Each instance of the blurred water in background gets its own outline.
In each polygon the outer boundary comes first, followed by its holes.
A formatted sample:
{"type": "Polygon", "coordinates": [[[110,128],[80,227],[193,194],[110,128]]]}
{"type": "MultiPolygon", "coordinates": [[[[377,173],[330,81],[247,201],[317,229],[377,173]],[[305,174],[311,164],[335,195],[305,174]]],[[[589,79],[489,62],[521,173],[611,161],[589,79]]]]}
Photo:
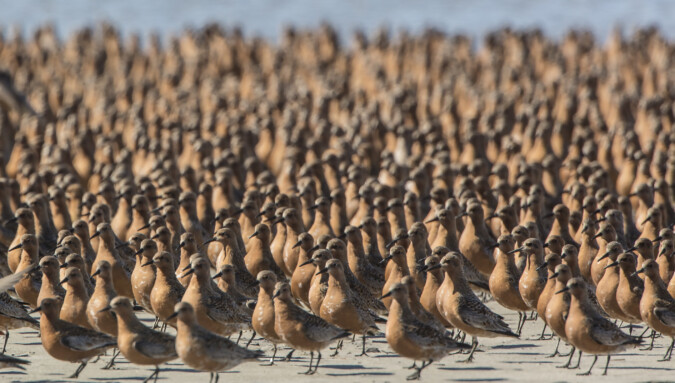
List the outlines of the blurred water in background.
{"type": "Polygon", "coordinates": [[[637,27],[656,25],[669,39],[675,37],[675,1],[669,0],[429,0],[240,0],[125,0],[103,1],[93,0],[0,0],[0,30],[6,35],[12,26],[17,26],[26,34],[48,21],[54,24],[61,38],[75,30],[102,21],[111,22],[125,34],[138,32],[142,37],[156,31],[163,36],[175,35],[187,26],[199,27],[208,22],[219,22],[226,26],[240,25],[246,36],[262,36],[276,41],[285,24],[300,27],[314,27],[325,21],[333,25],[346,43],[355,28],[370,33],[385,25],[394,33],[403,28],[416,33],[428,26],[452,33],[465,33],[475,38],[483,36],[487,32],[506,26],[521,28],[539,27],[550,37],[559,38],[571,27],[590,29],[600,40],[604,40],[614,27],[619,27],[625,33],[630,33],[637,27]]]}

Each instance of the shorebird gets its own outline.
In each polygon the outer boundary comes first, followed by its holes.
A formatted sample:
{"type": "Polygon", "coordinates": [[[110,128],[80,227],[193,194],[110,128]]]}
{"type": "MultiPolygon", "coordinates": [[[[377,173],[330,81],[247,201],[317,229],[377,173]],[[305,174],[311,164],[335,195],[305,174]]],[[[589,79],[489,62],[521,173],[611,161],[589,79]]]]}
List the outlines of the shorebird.
{"type": "Polygon", "coordinates": [[[149,298],[152,311],[160,320],[169,325],[175,328],[175,321],[171,322],[167,322],[167,318],[172,315],[176,304],[181,301],[185,293],[185,287],[179,282],[174,271],[173,258],[168,252],[162,252],[154,255],[153,259],[142,265],[143,267],[147,267],[152,263],[156,268],[156,274],[154,283],[149,298]]]}
{"type": "Polygon", "coordinates": [[[316,315],[320,315],[320,309],[327,292],[329,276],[327,273],[321,274],[315,273],[323,269],[328,261],[332,258],[331,252],[328,250],[318,250],[313,253],[311,260],[315,267],[315,272],[312,278],[308,294],[308,299],[311,311],[316,315]]]}
{"type": "Polygon", "coordinates": [[[321,305],[320,313],[320,317],[332,324],[352,333],[362,335],[362,351],[360,355],[367,355],[365,346],[366,342],[366,336],[375,334],[378,329],[375,323],[376,314],[372,312],[366,301],[352,292],[346,280],[344,272],[344,267],[341,261],[334,259],[328,261],[323,269],[319,270],[317,274],[329,273],[328,289],[321,305]]]}
{"type": "Polygon", "coordinates": [[[512,332],[507,324],[503,321],[503,317],[493,312],[483,304],[470,288],[463,274],[461,257],[456,253],[452,252],[441,259],[439,264],[428,269],[442,268],[445,273],[445,280],[437,292],[436,303],[439,311],[448,322],[458,329],[472,336],[472,348],[466,362],[471,362],[478,345],[478,337],[487,337],[508,336],[517,338],[519,336],[512,332]]]}
{"type": "Polygon", "coordinates": [[[588,300],[586,283],[580,277],[569,280],[566,287],[556,292],[559,294],[569,291],[571,295],[569,314],[565,322],[565,333],[569,342],[580,351],[594,355],[594,360],[588,371],[578,375],[590,375],[592,369],[597,361],[599,355],[607,355],[607,361],[603,374],[606,375],[611,355],[640,344],[641,340],[624,333],[612,322],[601,315],[588,300]]]}
{"type": "MultiPolygon", "coordinates": [[[[175,343],[175,350],[182,361],[188,366],[198,370],[210,372],[210,383],[217,383],[219,378],[218,373],[235,367],[244,361],[256,359],[261,356],[260,352],[248,350],[238,346],[226,338],[210,331],[199,324],[194,310],[188,302],[181,302],[176,305],[173,317],[177,318],[177,333],[175,343]]],[[[169,321],[174,318],[169,317],[169,321]]]]}
{"type": "Polygon", "coordinates": [[[118,326],[117,344],[122,355],[130,362],[134,364],[145,365],[154,365],[156,370],[143,382],[148,382],[154,377],[155,383],[160,372],[159,365],[178,358],[175,344],[176,340],[173,336],[153,330],[144,325],[135,315],[131,301],[125,297],[117,297],[112,300],[109,306],[103,309],[104,311],[111,310],[116,314],[118,326]]]}
{"type": "Polygon", "coordinates": [[[308,370],[304,374],[310,375],[316,373],[321,359],[321,350],[327,347],[334,342],[351,334],[331,324],[319,317],[306,312],[293,303],[290,287],[286,282],[278,282],[273,295],[275,312],[275,330],[284,342],[290,345],[295,350],[310,351],[310,361],[308,370]],[[315,351],[318,354],[316,364],[312,367],[315,351]]]}
{"type": "Polygon", "coordinates": [[[65,297],[66,292],[60,284],[60,279],[59,270],[60,266],[58,260],[52,256],[45,256],[40,260],[39,265],[40,269],[42,272],[42,281],[37,300],[39,303],[42,299],[47,298],[65,297]]]}
{"type": "Polygon", "coordinates": [[[106,352],[106,350],[117,345],[115,338],[103,333],[76,325],[59,319],[59,313],[62,302],[58,299],[45,298],[34,311],[41,311],[40,332],[42,344],[49,355],[58,360],[81,363],[70,379],[76,379],[87,364],[89,360],[106,352]]]}
{"type": "Polygon", "coordinates": [[[6,291],[11,288],[27,274],[32,270],[30,269],[24,269],[24,270],[7,276],[0,279],[0,328],[4,333],[5,337],[2,351],[0,355],[5,353],[9,337],[9,331],[20,328],[27,327],[35,329],[39,329],[39,323],[31,317],[22,304],[11,298],[6,291]]]}
{"type": "Polygon", "coordinates": [[[198,257],[192,260],[191,267],[188,273],[195,273],[182,298],[181,302],[189,303],[193,309],[197,319],[201,325],[210,331],[226,336],[228,336],[238,331],[247,329],[250,325],[251,319],[251,315],[238,305],[231,296],[217,288],[211,279],[209,263],[207,259],[202,257],[198,257]]]}
{"type": "Polygon", "coordinates": [[[110,265],[107,261],[100,261],[95,267],[95,271],[92,276],[96,279],[96,287],[87,304],[87,315],[90,325],[96,330],[115,337],[117,336],[117,319],[111,312],[101,311],[109,306],[112,299],[117,296],[112,283],[112,269],[110,265]]]}
{"type": "Polygon", "coordinates": [[[498,246],[495,252],[495,257],[496,263],[489,280],[490,291],[495,300],[501,305],[511,310],[517,311],[519,315],[519,320],[516,333],[520,334],[526,318],[526,313],[530,308],[524,302],[519,289],[519,281],[520,277],[512,253],[515,243],[515,239],[510,235],[503,235],[498,238],[498,246]]]}
{"type": "MultiPolygon", "coordinates": [[[[554,293],[546,306],[545,321],[559,339],[567,342],[567,336],[565,330],[565,324],[568,316],[571,299],[569,292],[554,293]]],[[[549,278],[555,280],[555,292],[560,291],[566,287],[568,281],[573,277],[568,265],[563,264],[556,266],[555,271],[549,278]]],[[[573,356],[576,349],[573,345],[570,357],[565,365],[561,366],[563,368],[569,368],[573,356]]],[[[560,342],[559,341],[552,356],[558,355],[558,347],[560,342]]]]}
{"type": "MultiPolygon", "coordinates": [[[[275,273],[266,270],[260,272],[257,277],[260,284],[260,290],[254,311],[252,317],[252,327],[256,333],[272,343],[274,347],[273,354],[270,359],[269,365],[273,365],[277,350],[277,345],[283,343],[283,339],[276,333],[275,326],[275,312],[273,294],[277,282],[275,273]]],[[[292,350],[286,358],[288,361],[293,352],[292,350]]]]}
{"type": "Polygon", "coordinates": [[[443,332],[421,321],[413,314],[409,302],[409,291],[405,283],[395,283],[383,297],[391,296],[392,300],[385,332],[387,341],[391,348],[400,355],[418,361],[423,361],[422,366],[416,368],[416,372],[408,377],[407,380],[415,380],[420,378],[421,371],[432,363],[441,359],[454,351],[471,348],[471,346],[457,342],[449,337],[443,332]]]}
{"type": "Polygon", "coordinates": [[[658,265],[652,260],[647,260],[643,264],[641,268],[635,272],[638,274],[644,273],[645,277],[644,282],[644,289],[640,303],[640,313],[643,320],[649,327],[656,331],[672,338],[672,342],[662,360],[670,360],[675,342],[675,299],[668,292],[665,285],[659,275],[658,265]]]}
{"type": "Polygon", "coordinates": [[[87,316],[87,307],[89,299],[89,294],[84,285],[83,276],[80,270],[74,267],[69,267],[66,272],[65,277],[60,282],[61,285],[66,285],[66,293],[63,299],[63,304],[60,312],[59,319],[87,328],[92,328],[87,316]]]}

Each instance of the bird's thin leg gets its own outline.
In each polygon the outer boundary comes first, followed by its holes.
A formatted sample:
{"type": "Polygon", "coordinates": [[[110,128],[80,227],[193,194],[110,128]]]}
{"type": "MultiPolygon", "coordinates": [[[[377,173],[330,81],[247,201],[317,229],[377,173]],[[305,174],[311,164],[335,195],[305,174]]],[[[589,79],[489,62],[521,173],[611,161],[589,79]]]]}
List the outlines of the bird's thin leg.
{"type": "Polygon", "coordinates": [[[608,366],[610,362],[611,355],[608,354],[607,357],[607,361],[605,366],[604,371],[602,375],[607,375],[607,372],[608,366]]]}
{"type": "Polygon", "coordinates": [[[103,369],[112,369],[115,364],[115,360],[118,355],[119,357],[120,351],[120,350],[116,348],[115,349],[113,352],[113,355],[110,361],[103,369]]]}
{"type": "Polygon", "coordinates": [[[286,361],[290,361],[292,360],[292,356],[295,350],[296,349],[292,349],[286,356],[283,360],[286,361]]]}
{"type": "Polygon", "coordinates": [[[661,361],[668,361],[671,359],[673,348],[675,345],[675,338],[672,338],[671,344],[670,345],[662,359],[658,360],[661,361]]]}
{"type": "Polygon", "coordinates": [[[433,361],[434,360],[430,360],[427,362],[423,362],[421,366],[417,368],[416,367],[416,372],[406,378],[406,380],[419,380],[421,376],[421,371],[425,368],[429,366],[433,361]]]}
{"type": "Polygon", "coordinates": [[[159,326],[159,316],[158,318],[156,315],[155,320],[153,324],[152,329],[157,329],[159,326]]]}
{"type": "Polygon", "coordinates": [[[577,363],[574,367],[570,367],[570,369],[576,369],[580,368],[580,362],[583,352],[580,350],[578,350],[579,353],[577,363]]]}
{"type": "Polygon", "coordinates": [[[71,379],[77,379],[79,375],[86,366],[87,364],[87,362],[82,362],[78,367],[74,374],[69,377],[71,379]]]}
{"type": "Polygon", "coordinates": [[[156,382],[159,371],[159,367],[157,366],[156,365],[155,369],[151,375],[142,382],[146,383],[149,382],[153,377],[156,379],[154,379],[156,382]]]}
{"type": "Polygon", "coordinates": [[[592,369],[597,361],[598,357],[597,355],[594,355],[594,359],[589,369],[584,373],[580,373],[576,375],[583,376],[587,376],[591,374],[592,369]]]}
{"type": "Polygon", "coordinates": [[[167,323],[166,322],[162,324],[160,331],[162,332],[166,332],[167,327],[167,323]]]}
{"type": "Polygon", "coordinates": [[[240,330],[237,340],[235,343],[238,344],[242,336],[243,331],[241,330],[240,330]]]}
{"type": "Polygon", "coordinates": [[[307,371],[298,374],[303,374],[307,375],[311,373],[312,369],[313,360],[314,356],[314,352],[312,351],[310,351],[310,358],[309,367],[307,371]]]}
{"type": "Polygon", "coordinates": [[[415,369],[417,368],[416,363],[416,361],[414,361],[412,365],[412,366],[406,368],[409,369],[415,369]]]}
{"type": "Polygon", "coordinates": [[[270,359],[269,363],[265,364],[260,365],[262,366],[270,366],[274,365],[274,361],[277,351],[277,345],[275,344],[273,344],[274,348],[273,350],[273,354],[271,358],[270,359]]]}
{"type": "Polygon", "coordinates": [[[366,352],[366,333],[364,333],[362,339],[362,353],[356,356],[368,356],[368,354],[366,352]]]}
{"type": "Polygon", "coordinates": [[[572,348],[569,354],[569,358],[566,364],[556,367],[559,368],[569,368],[570,365],[576,349],[573,345],[572,348]]]}
{"type": "Polygon", "coordinates": [[[251,337],[246,344],[245,348],[248,348],[250,344],[256,335],[256,333],[254,330],[251,337]]]}
{"type": "Polygon", "coordinates": [[[652,330],[651,335],[651,341],[650,346],[649,346],[640,350],[644,351],[648,351],[653,349],[655,337],[656,337],[656,331],[654,330],[652,330]]]}
{"type": "Polygon", "coordinates": [[[340,352],[338,351],[342,348],[343,342],[343,340],[339,340],[336,346],[334,353],[333,353],[329,356],[333,357],[335,356],[340,352]]]}
{"type": "Polygon", "coordinates": [[[558,336],[558,341],[555,349],[553,353],[547,356],[550,358],[554,357],[558,355],[560,355],[558,351],[561,340],[558,336]]]}
{"type": "Polygon", "coordinates": [[[220,373],[216,372],[214,374],[215,380],[214,378],[214,383],[218,383],[219,379],[219,374],[220,373]]]}
{"type": "Polygon", "coordinates": [[[477,348],[478,344],[478,342],[477,337],[473,336],[472,339],[472,348],[467,359],[459,362],[464,363],[471,363],[473,360],[473,355],[477,348]]]}
{"type": "Polygon", "coordinates": [[[574,352],[574,348],[572,345],[572,348],[569,352],[564,354],[560,352],[558,354],[559,356],[564,357],[569,356],[574,352]]]}
{"type": "Polygon", "coordinates": [[[4,344],[3,346],[2,353],[0,353],[1,354],[5,354],[7,343],[8,345],[9,334],[9,330],[5,330],[4,344]]]}
{"type": "Polygon", "coordinates": [[[650,330],[649,326],[648,328],[647,326],[645,329],[638,338],[642,339],[648,330],[650,330]]]}
{"type": "Polygon", "coordinates": [[[542,331],[539,338],[537,339],[542,340],[548,339],[545,336],[545,330],[547,329],[547,325],[548,324],[544,323],[544,328],[543,326],[542,331]]]}
{"type": "Polygon", "coordinates": [[[527,316],[525,312],[519,312],[519,320],[518,331],[518,335],[521,335],[522,331],[522,330],[527,319],[527,316]]]}
{"type": "Polygon", "coordinates": [[[313,374],[316,373],[322,356],[320,352],[321,351],[316,352],[318,353],[316,364],[313,371],[309,374],[313,374]]]}

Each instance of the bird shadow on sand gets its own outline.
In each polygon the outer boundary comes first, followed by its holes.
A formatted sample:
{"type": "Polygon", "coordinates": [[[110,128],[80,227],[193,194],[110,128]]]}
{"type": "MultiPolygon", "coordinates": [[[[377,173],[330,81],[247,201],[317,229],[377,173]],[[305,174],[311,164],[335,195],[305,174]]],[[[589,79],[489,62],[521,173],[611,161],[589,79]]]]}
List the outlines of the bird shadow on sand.
{"type": "Polygon", "coordinates": [[[506,344],[493,346],[490,348],[495,349],[510,349],[527,348],[540,347],[540,345],[533,344],[529,343],[525,344],[506,344]]]}
{"type": "Polygon", "coordinates": [[[27,381],[22,380],[21,382],[28,383],[65,383],[73,381],[71,380],[55,380],[51,379],[47,380],[42,379],[38,380],[25,380],[27,381]]]}
{"type": "Polygon", "coordinates": [[[506,360],[508,361],[504,361],[504,363],[511,364],[549,364],[558,363],[553,361],[547,360],[549,361],[543,360],[518,360],[520,361],[512,360],[506,360]]]}
{"type": "Polygon", "coordinates": [[[361,373],[355,372],[357,373],[328,373],[324,375],[337,377],[358,376],[389,376],[393,375],[393,373],[387,372],[365,372],[361,373]]]}
{"type": "Polygon", "coordinates": [[[675,371],[675,368],[661,367],[653,367],[637,365],[635,366],[614,366],[610,365],[608,370],[643,370],[664,371],[675,371]]]}
{"type": "Polygon", "coordinates": [[[495,370],[495,368],[490,366],[468,366],[464,367],[439,367],[438,370],[459,371],[490,371],[495,370]]]}
{"type": "Polygon", "coordinates": [[[398,358],[399,356],[399,355],[394,353],[390,353],[386,354],[384,353],[382,354],[374,355],[371,357],[376,358],[398,358]]]}
{"type": "Polygon", "coordinates": [[[335,364],[330,365],[322,365],[320,369],[326,369],[349,370],[366,370],[362,372],[335,373],[327,373],[324,375],[331,376],[386,376],[393,375],[393,373],[387,372],[367,371],[370,370],[381,370],[384,368],[376,367],[365,367],[361,365],[335,364]]]}
{"type": "Polygon", "coordinates": [[[366,367],[361,365],[339,364],[328,364],[326,365],[321,365],[322,369],[326,368],[330,369],[347,370],[376,370],[381,369],[383,368],[377,367],[366,367]]]}
{"type": "Polygon", "coordinates": [[[0,380],[4,380],[4,378],[1,378],[6,376],[9,377],[14,375],[21,376],[26,376],[28,372],[16,370],[11,370],[13,371],[6,371],[0,372],[0,380]]]}
{"type": "Polygon", "coordinates": [[[24,346],[29,346],[42,345],[42,342],[40,341],[38,341],[36,342],[20,343],[18,342],[14,344],[24,346]]]}

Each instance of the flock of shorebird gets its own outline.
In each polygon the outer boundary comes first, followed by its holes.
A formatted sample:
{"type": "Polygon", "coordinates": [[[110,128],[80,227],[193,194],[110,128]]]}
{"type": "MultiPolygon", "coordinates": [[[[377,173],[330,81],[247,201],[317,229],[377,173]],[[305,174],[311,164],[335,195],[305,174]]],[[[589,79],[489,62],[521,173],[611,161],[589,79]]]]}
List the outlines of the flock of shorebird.
{"type": "MultiPolygon", "coordinates": [[[[504,30],[490,34],[475,52],[469,39],[428,31],[421,36],[356,35],[351,49],[342,48],[330,26],[307,32],[287,29],[278,46],[214,26],[188,31],[162,44],[153,35],[143,48],[135,35],[124,41],[113,27],[80,31],[61,43],[50,26],[37,30],[31,38],[0,36],[0,188],[0,324],[7,345],[11,329],[39,328],[42,347],[56,360],[81,363],[73,377],[77,377],[89,361],[114,349],[109,369],[120,354],[133,364],[156,366],[150,379],[157,379],[162,364],[178,359],[195,370],[211,372],[211,380],[242,362],[266,357],[248,347],[256,335],[275,345],[269,362],[274,365],[278,344],[311,354],[307,374],[316,373],[324,350],[333,344],[337,355],[345,338],[360,335],[362,355],[367,355],[367,337],[383,331],[393,352],[415,361],[413,379],[419,379],[422,369],[452,353],[467,353],[471,362],[481,337],[519,337],[525,322],[536,317],[573,350],[565,367],[571,368],[574,350],[595,356],[588,375],[600,355],[610,356],[659,336],[674,338],[663,359],[670,360],[675,340],[675,209],[675,130],[674,83],[669,71],[673,46],[652,30],[641,30],[627,40],[615,32],[601,49],[589,34],[574,31],[557,43],[539,33],[504,30]],[[485,303],[519,312],[519,322],[513,328],[485,303]],[[136,317],[139,309],[157,317],[152,329],[136,317]],[[253,331],[248,343],[239,345],[243,331],[253,331]]],[[[29,362],[5,354],[0,365],[18,367],[29,362]]]]}

